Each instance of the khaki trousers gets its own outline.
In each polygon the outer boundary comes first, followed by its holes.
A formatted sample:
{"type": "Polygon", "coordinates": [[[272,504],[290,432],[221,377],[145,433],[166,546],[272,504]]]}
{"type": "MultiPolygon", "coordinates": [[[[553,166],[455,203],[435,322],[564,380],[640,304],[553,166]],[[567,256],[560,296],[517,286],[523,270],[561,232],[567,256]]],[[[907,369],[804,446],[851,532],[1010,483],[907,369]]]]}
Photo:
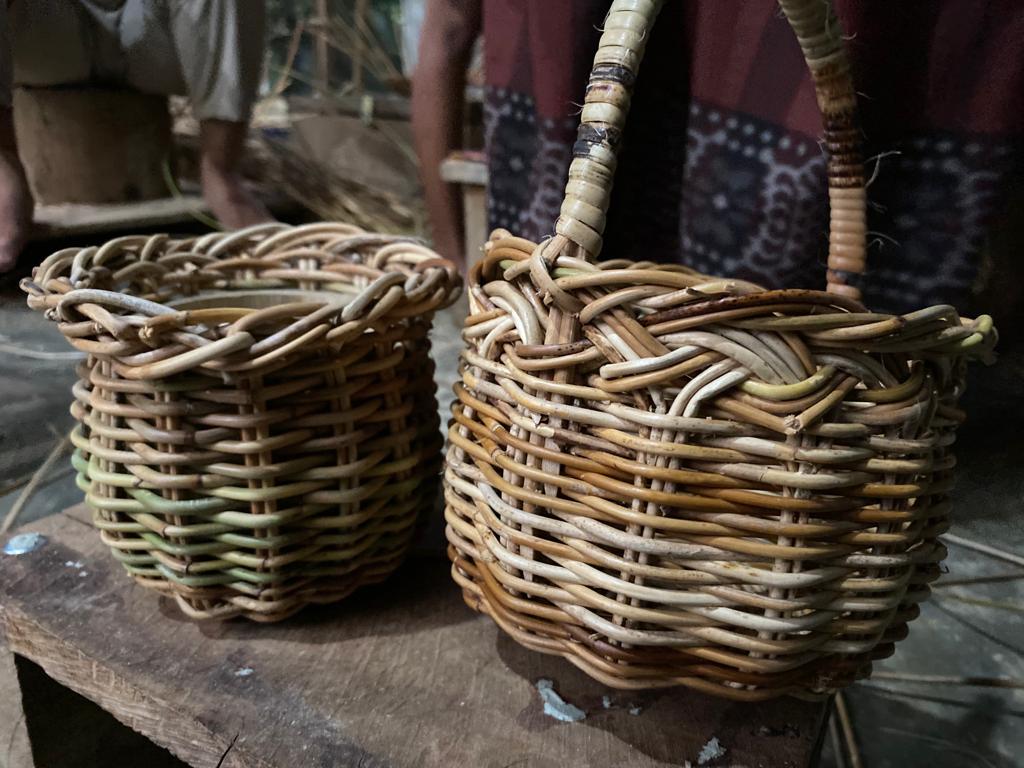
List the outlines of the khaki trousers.
{"type": "Polygon", "coordinates": [[[11,0],[0,0],[0,106],[11,106],[11,85],[48,86],[79,83],[108,83],[124,85],[147,93],[189,95],[197,118],[247,122],[258,89],[263,57],[265,12],[263,0],[11,0]]]}

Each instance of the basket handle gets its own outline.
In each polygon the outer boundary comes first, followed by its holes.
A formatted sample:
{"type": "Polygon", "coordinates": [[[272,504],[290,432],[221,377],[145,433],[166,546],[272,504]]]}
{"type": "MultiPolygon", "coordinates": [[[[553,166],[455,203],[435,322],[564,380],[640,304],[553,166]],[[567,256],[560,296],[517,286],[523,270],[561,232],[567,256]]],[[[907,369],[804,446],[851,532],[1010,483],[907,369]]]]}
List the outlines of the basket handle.
{"type": "MultiPolygon", "coordinates": [[[[866,252],[866,193],[860,133],[857,123],[856,97],[848,58],[831,0],[778,0],[798,40],[814,82],[818,105],[823,119],[828,178],[830,213],[827,290],[854,299],[861,297],[856,278],[864,272],[866,252]]],[[[608,13],[591,73],[556,232],[579,246],[590,260],[600,252],[619,146],[637,73],[649,32],[663,0],[614,0],[608,13]]]]}

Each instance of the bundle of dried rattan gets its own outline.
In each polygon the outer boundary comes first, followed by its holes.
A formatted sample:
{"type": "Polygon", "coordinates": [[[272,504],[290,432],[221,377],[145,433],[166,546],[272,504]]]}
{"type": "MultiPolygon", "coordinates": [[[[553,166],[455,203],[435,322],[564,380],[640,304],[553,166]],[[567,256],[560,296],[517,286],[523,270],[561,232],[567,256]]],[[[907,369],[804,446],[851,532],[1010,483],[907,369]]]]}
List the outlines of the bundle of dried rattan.
{"type": "Polygon", "coordinates": [[[453,265],[417,243],[339,224],[269,225],[181,240],[161,235],[118,238],[99,248],[65,249],[46,259],[23,284],[33,308],[44,310],[74,347],[89,355],[80,368],[72,411],[79,423],[73,435],[79,479],[105,544],[138,582],[175,597],[185,614],[195,618],[243,616],[264,622],[281,619],[309,603],[339,600],[361,585],[381,580],[396,568],[408,547],[418,513],[432,504],[440,465],[440,438],[428,337],[432,313],[455,299],[461,282],[453,265]]]}
{"type": "Polygon", "coordinates": [[[827,692],[868,674],[871,660],[888,655],[914,618],[945,553],[938,537],[948,525],[953,442],[966,357],[985,355],[996,341],[990,318],[964,320],[948,305],[899,316],[871,313],[860,304],[854,278],[864,268],[866,196],[851,80],[835,17],[823,0],[781,0],[812,71],[825,124],[831,207],[829,292],[763,289],[745,282],[704,276],[682,267],[591,259],[599,251],[619,136],[656,0],[615,0],[593,68],[556,237],[539,245],[496,231],[470,277],[470,313],[447,458],[446,507],[453,574],[468,601],[525,646],[563,656],[608,685],[626,688],[684,685],[741,700],[827,692]]]}

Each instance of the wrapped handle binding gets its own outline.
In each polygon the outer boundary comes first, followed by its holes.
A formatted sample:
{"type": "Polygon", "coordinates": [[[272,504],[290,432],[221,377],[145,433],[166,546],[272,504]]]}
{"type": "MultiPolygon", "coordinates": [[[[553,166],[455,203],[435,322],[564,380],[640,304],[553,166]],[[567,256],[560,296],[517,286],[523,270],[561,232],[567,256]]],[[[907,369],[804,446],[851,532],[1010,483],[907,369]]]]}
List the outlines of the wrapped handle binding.
{"type": "MultiPolygon", "coordinates": [[[[822,115],[827,153],[830,215],[827,291],[857,300],[861,295],[855,279],[864,272],[866,251],[866,195],[863,157],[857,119],[856,98],[847,54],[841,38],[841,29],[830,0],[780,0],[780,4],[797,38],[813,78],[818,105],[822,115]]],[[[618,152],[634,85],[650,30],[663,0],[615,0],[610,8],[591,73],[556,232],[580,247],[591,260],[600,253],[618,152]]]]}

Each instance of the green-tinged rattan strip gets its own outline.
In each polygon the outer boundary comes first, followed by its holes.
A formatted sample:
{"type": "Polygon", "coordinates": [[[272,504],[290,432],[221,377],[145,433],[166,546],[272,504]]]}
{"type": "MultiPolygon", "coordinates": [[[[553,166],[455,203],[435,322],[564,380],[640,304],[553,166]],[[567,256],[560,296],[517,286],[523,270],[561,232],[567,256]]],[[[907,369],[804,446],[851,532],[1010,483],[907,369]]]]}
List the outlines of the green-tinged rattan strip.
{"type": "Polygon", "coordinates": [[[271,584],[280,577],[275,574],[271,573],[257,573],[236,568],[230,568],[217,574],[203,575],[190,575],[182,576],[161,563],[157,563],[156,568],[161,576],[175,583],[194,588],[229,584],[242,580],[257,584],[271,584]]]}
{"type": "Polygon", "coordinates": [[[139,488],[140,480],[134,475],[107,471],[99,468],[97,458],[92,456],[85,468],[88,479],[106,485],[122,488],[145,506],[147,510],[156,514],[174,515],[187,514],[200,514],[224,509],[230,504],[227,500],[219,498],[208,498],[184,500],[172,500],[166,499],[147,489],[139,488]]]}
{"type": "MultiPolygon", "coordinates": [[[[157,514],[168,514],[154,509],[142,500],[135,498],[127,498],[99,496],[92,492],[92,481],[85,477],[86,502],[90,507],[107,512],[115,512],[132,515],[150,512],[157,514]]],[[[186,512],[175,512],[172,514],[183,517],[203,515],[202,511],[190,510],[186,512]]],[[[142,491],[133,488],[129,493],[141,496],[150,492],[142,491]]]]}
{"type": "Polygon", "coordinates": [[[131,565],[124,563],[122,563],[123,568],[131,575],[137,577],[141,577],[154,579],[159,578],[163,574],[155,567],[144,567],[131,565]]]}
{"type": "Polygon", "coordinates": [[[773,385],[760,381],[748,379],[740,383],[739,388],[749,394],[766,399],[777,401],[784,401],[798,399],[817,391],[827,383],[835,374],[835,369],[827,364],[811,376],[798,382],[790,384],[773,385]]]}
{"type": "Polygon", "coordinates": [[[925,373],[923,366],[917,366],[908,378],[903,382],[893,387],[858,390],[851,394],[851,399],[876,403],[885,403],[898,402],[906,399],[919,390],[924,380],[925,373]]]}
{"type": "MultiPolygon", "coordinates": [[[[88,473],[88,461],[84,456],[81,449],[76,449],[71,456],[71,463],[80,478],[88,473]]],[[[75,430],[71,431],[73,435],[75,430]]]]}
{"type": "Polygon", "coordinates": [[[154,561],[159,562],[174,571],[186,575],[199,575],[207,573],[223,571],[229,564],[221,559],[206,557],[200,560],[195,559],[179,560],[169,556],[159,557],[154,555],[154,561]]]}
{"type": "MultiPolygon", "coordinates": [[[[231,510],[210,513],[204,510],[188,509],[176,510],[171,513],[156,511],[156,514],[184,517],[201,517],[206,521],[234,528],[246,528],[261,529],[287,525],[314,515],[332,507],[333,505],[309,503],[272,513],[251,513],[231,510]]],[[[149,504],[137,499],[130,499],[103,497],[87,492],[86,501],[92,508],[108,512],[117,512],[136,517],[153,511],[153,500],[162,498],[148,492],[135,489],[127,492],[147,500],[149,504]]],[[[166,535],[171,536],[183,535],[170,531],[178,529],[169,525],[166,535]]],[[[187,525],[181,528],[190,530],[195,526],[187,525]]]]}
{"type": "MultiPolygon", "coordinates": [[[[411,539],[411,530],[408,535],[395,538],[393,547],[383,549],[380,553],[372,557],[359,559],[339,558],[346,566],[309,566],[312,561],[305,558],[295,567],[289,567],[283,571],[257,571],[242,567],[221,567],[217,574],[194,575],[191,567],[189,575],[182,575],[151,557],[128,562],[120,552],[115,551],[114,555],[130,573],[152,577],[161,576],[186,587],[197,588],[206,586],[229,585],[234,589],[254,595],[262,594],[266,586],[293,580],[343,576],[377,563],[386,563],[401,556],[411,539]],[[142,567],[143,561],[151,567],[142,567]]],[[[392,543],[385,540],[382,544],[392,543]]]]}
{"type": "Polygon", "coordinates": [[[250,536],[237,532],[228,532],[211,536],[216,540],[233,546],[255,550],[278,550],[298,544],[305,545],[314,540],[314,536],[307,528],[290,533],[280,533],[274,536],[250,536]]]}
{"type": "Polygon", "coordinates": [[[325,481],[292,483],[264,488],[237,488],[227,487],[204,489],[209,498],[185,500],[168,500],[146,489],[139,489],[140,479],[132,474],[111,472],[99,469],[96,457],[91,457],[87,470],[90,478],[103,484],[124,488],[134,497],[143,502],[150,511],[167,515],[186,514],[188,509],[196,513],[207,511],[222,510],[228,506],[230,501],[257,502],[273,501],[294,496],[300,496],[322,488],[329,484],[325,481]]]}
{"type": "MultiPolygon", "coordinates": [[[[158,515],[186,517],[199,516],[212,523],[217,523],[237,528],[262,529],[287,525],[304,516],[308,516],[345,502],[333,501],[326,503],[306,503],[294,509],[299,511],[294,514],[287,510],[282,512],[257,514],[224,509],[231,504],[227,500],[212,498],[174,501],[166,499],[148,490],[131,488],[125,489],[134,499],[101,497],[92,493],[90,480],[84,478],[80,486],[86,493],[86,502],[95,509],[132,515],[150,513],[158,515]]],[[[385,484],[375,491],[359,497],[360,488],[344,492],[331,492],[350,500],[388,499],[409,493],[433,474],[425,472],[397,483],[385,484]]],[[[111,530],[141,532],[145,526],[136,527],[122,523],[115,526],[111,523],[111,530]]],[[[323,487],[323,483],[316,483],[316,487],[323,487]]],[[[165,533],[170,536],[179,534],[165,533]]]]}
{"type": "Polygon", "coordinates": [[[222,556],[226,550],[230,549],[231,545],[223,543],[215,539],[204,543],[175,544],[145,528],[138,534],[150,548],[159,550],[166,553],[180,557],[193,557],[210,554],[222,556]]]}
{"type": "MultiPolygon", "coordinates": [[[[302,554],[302,562],[315,562],[321,560],[347,559],[356,557],[374,548],[384,533],[392,532],[387,526],[382,528],[359,532],[346,536],[319,536],[304,543],[309,551],[302,554]],[[338,549],[343,545],[346,549],[338,549]]],[[[295,555],[292,553],[284,553],[280,555],[268,557],[259,556],[235,550],[219,553],[222,559],[237,566],[255,569],[273,567],[267,564],[277,558],[282,558],[295,555]]],[[[398,529],[414,527],[415,520],[407,520],[398,529]]]]}
{"type": "Polygon", "coordinates": [[[147,551],[142,553],[117,549],[113,547],[110,554],[125,567],[139,567],[143,565],[151,565],[156,562],[156,558],[147,551]]]}
{"type": "Polygon", "coordinates": [[[186,538],[216,537],[231,531],[233,527],[222,524],[210,522],[182,525],[172,524],[161,518],[148,513],[138,513],[131,516],[134,520],[149,530],[162,537],[188,539],[186,538]]]}
{"type": "Polygon", "coordinates": [[[226,487],[209,490],[210,494],[219,498],[235,501],[254,502],[258,503],[279,500],[307,494],[326,487],[330,484],[323,481],[316,482],[310,481],[263,488],[240,488],[226,487]]]}
{"type": "Polygon", "coordinates": [[[230,526],[237,529],[249,528],[258,530],[266,528],[293,525],[297,522],[314,515],[330,507],[331,505],[307,503],[287,510],[280,510],[274,513],[252,513],[236,511],[219,512],[209,516],[209,520],[230,526]]]}

